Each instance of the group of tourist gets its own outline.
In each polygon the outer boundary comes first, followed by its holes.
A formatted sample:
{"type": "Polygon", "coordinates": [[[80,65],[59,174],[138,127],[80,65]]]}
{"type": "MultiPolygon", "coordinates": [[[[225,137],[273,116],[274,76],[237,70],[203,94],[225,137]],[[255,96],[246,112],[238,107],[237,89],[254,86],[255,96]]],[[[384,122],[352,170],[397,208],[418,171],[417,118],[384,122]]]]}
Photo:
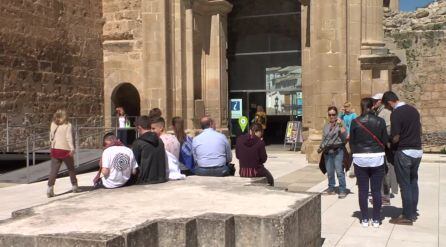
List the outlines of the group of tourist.
{"type": "Polygon", "coordinates": [[[390,91],[383,93],[377,94],[372,97],[361,99],[361,113],[358,117],[350,110],[351,104],[347,102],[344,106],[344,112],[340,114],[335,106],[329,106],[328,111],[329,122],[323,127],[323,138],[318,151],[322,153],[321,162],[325,163],[324,171],[326,171],[328,179],[328,185],[327,194],[335,194],[335,172],[339,182],[339,198],[345,198],[347,193],[344,169],[348,170],[350,164],[344,164],[351,161],[344,156],[349,156],[347,142],[351,151],[354,175],[357,179],[359,204],[361,213],[361,224],[365,227],[372,225],[378,228],[381,222],[381,211],[382,205],[390,205],[391,192],[397,193],[398,183],[401,189],[403,210],[399,217],[391,219],[390,223],[396,224],[411,225],[417,220],[418,190],[418,170],[423,152],[421,145],[421,128],[420,115],[416,109],[412,106],[400,101],[394,92],[390,91]],[[372,219],[368,214],[368,205],[369,189],[371,190],[373,209],[372,219]]]}
{"type": "MultiPolygon", "coordinates": [[[[140,116],[133,122],[139,136],[130,146],[126,146],[114,133],[107,133],[103,138],[103,145],[104,149],[99,164],[99,170],[93,181],[95,188],[106,188],[110,189],[135,184],[153,184],[166,182],[170,180],[181,180],[190,175],[222,177],[235,175],[235,168],[232,163],[232,154],[231,147],[226,136],[217,131],[214,120],[209,117],[203,117],[200,121],[202,132],[194,138],[186,134],[184,127],[184,120],[180,117],[173,117],[172,122],[173,134],[167,133],[166,123],[159,108],[151,109],[149,116],[140,116]]],[[[79,190],[77,183],[73,159],[74,149],[71,125],[68,121],[66,111],[58,110],[54,115],[50,133],[52,166],[48,184],[47,197],[54,197],[54,185],[61,163],[65,162],[68,168],[74,193],[79,190]]],[[[239,137],[236,146],[236,157],[240,160],[240,177],[266,177],[269,184],[273,186],[274,180],[271,174],[264,166],[267,156],[263,139],[263,128],[261,124],[255,123],[251,125],[249,133],[239,137]]],[[[122,108],[118,108],[122,116],[126,116],[121,112],[122,108]]],[[[123,124],[128,120],[122,119],[123,124]]]]}

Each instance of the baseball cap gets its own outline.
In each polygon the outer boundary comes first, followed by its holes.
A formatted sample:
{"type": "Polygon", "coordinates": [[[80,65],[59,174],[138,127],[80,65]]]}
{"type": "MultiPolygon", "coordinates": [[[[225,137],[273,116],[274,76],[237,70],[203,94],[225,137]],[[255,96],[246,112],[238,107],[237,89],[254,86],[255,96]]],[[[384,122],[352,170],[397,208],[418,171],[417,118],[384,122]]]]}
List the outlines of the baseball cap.
{"type": "Polygon", "coordinates": [[[383,94],[384,93],[378,93],[376,94],[371,98],[377,100],[382,100],[383,94]]]}

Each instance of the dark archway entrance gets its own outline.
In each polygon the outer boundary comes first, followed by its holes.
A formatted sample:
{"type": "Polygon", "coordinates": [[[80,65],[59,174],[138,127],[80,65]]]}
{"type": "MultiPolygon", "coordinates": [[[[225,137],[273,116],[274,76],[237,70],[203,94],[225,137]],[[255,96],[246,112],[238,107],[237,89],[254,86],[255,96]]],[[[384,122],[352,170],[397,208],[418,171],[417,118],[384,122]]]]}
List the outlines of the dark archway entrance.
{"type": "MultiPolygon", "coordinates": [[[[141,110],[140,101],[140,96],[138,90],[130,83],[121,83],[114,89],[111,96],[112,106],[112,114],[114,114],[116,107],[122,106],[127,116],[140,116],[140,108],[141,110]]],[[[134,118],[129,118],[129,119],[133,125],[134,118]]]]}

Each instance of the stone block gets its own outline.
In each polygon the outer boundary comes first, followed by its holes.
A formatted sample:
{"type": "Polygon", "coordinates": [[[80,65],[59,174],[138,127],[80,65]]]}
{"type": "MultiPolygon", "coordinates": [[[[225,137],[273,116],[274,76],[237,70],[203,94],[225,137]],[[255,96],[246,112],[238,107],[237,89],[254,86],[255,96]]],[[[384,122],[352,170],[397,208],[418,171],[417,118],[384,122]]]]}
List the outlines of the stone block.
{"type": "Polygon", "coordinates": [[[124,237],[126,241],[126,247],[148,247],[157,246],[158,244],[158,226],[156,222],[148,222],[129,230],[126,234],[125,232],[124,237]]]}
{"type": "Polygon", "coordinates": [[[197,246],[197,228],[195,219],[177,219],[173,220],[169,220],[161,221],[158,224],[158,247],[169,247],[173,246],[180,247],[193,247],[197,246]]]}
{"type": "Polygon", "coordinates": [[[197,217],[196,221],[197,227],[197,242],[199,247],[235,247],[235,229],[234,216],[230,215],[222,214],[206,214],[197,217]]]}
{"type": "Polygon", "coordinates": [[[16,234],[4,234],[0,235],[0,246],[5,247],[9,246],[18,247],[23,247],[36,246],[36,238],[33,236],[28,236],[16,234]]]}
{"type": "Polygon", "coordinates": [[[125,241],[123,237],[118,235],[111,235],[100,233],[92,234],[94,233],[72,233],[68,234],[41,235],[36,237],[36,247],[66,247],[79,246],[102,247],[120,247],[125,246],[125,241]]]}

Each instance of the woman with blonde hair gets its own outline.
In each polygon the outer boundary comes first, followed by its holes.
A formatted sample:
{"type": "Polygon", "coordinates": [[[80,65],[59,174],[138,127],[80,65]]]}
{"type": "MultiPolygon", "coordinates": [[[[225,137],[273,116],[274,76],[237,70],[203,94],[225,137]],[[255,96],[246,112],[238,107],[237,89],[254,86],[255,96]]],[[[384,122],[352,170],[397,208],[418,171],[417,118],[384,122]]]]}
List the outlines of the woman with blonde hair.
{"type": "Polygon", "coordinates": [[[57,110],[53,117],[50,129],[51,157],[51,168],[48,181],[47,197],[54,197],[54,185],[62,162],[64,162],[68,170],[72,186],[73,193],[78,192],[78,188],[76,175],[74,165],[74,161],[73,157],[74,153],[74,147],[73,138],[72,127],[68,120],[67,114],[65,110],[57,110]]]}

